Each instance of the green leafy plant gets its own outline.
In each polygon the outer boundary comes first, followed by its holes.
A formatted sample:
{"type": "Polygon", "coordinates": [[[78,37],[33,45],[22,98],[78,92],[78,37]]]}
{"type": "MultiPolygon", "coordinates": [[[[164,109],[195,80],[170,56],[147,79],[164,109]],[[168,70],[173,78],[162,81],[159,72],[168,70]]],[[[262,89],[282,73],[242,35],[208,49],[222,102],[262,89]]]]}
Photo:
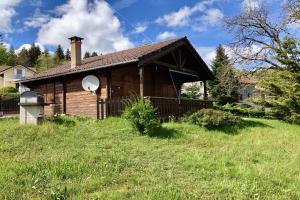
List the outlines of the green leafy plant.
{"type": "Polygon", "coordinates": [[[230,113],[212,109],[203,109],[199,111],[192,114],[188,116],[184,117],[183,121],[197,125],[207,128],[211,129],[214,128],[219,128],[227,126],[233,126],[237,125],[241,122],[241,118],[230,113]]]}
{"type": "Polygon", "coordinates": [[[129,121],[135,129],[136,129],[142,134],[151,134],[152,131],[160,127],[160,123],[156,115],[156,111],[155,110],[149,101],[141,98],[136,98],[134,99],[129,101],[129,103],[123,114],[123,117],[129,121]]]}
{"type": "Polygon", "coordinates": [[[13,87],[4,87],[0,89],[0,95],[2,95],[10,93],[17,93],[18,92],[17,89],[16,89],[13,87]]]}
{"type": "Polygon", "coordinates": [[[221,106],[215,105],[214,107],[215,109],[223,111],[233,113],[231,114],[237,115],[243,117],[254,117],[272,119],[282,119],[283,117],[281,113],[275,110],[269,109],[270,110],[266,110],[264,107],[260,108],[244,107],[239,105],[227,104],[223,106],[221,106]]]}
{"type": "Polygon", "coordinates": [[[13,87],[4,87],[0,89],[0,99],[5,99],[3,100],[12,99],[18,99],[19,97],[19,95],[18,90],[13,87]]]}

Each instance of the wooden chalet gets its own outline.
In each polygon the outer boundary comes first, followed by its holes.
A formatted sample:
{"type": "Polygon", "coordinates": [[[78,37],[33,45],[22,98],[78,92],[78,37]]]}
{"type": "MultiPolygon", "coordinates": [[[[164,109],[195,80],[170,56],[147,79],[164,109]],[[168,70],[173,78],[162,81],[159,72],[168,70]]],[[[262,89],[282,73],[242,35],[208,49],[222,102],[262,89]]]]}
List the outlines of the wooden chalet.
{"type": "Polygon", "coordinates": [[[149,99],[158,110],[158,113],[161,118],[172,116],[176,117],[188,111],[199,109],[212,106],[212,103],[206,99],[206,81],[213,78],[212,74],[210,70],[186,37],[161,42],[153,44],[145,45],[139,47],[89,58],[81,60],[81,43],[83,39],[78,37],[71,37],[71,63],[51,69],[34,75],[21,81],[21,85],[44,95],[46,105],[45,108],[45,114],[49,115],[58,114],[64,114],[86,116],[101,118],[111,116],[120,115],[126,104],[123,99],[134,94],[149,99]],[[181,99],[181,88],[184,82],[202,81],[204,85],[205,96],[204,100],[193,100],[181,99]],[[82,79],[88,75],[94,75],[98,77],[100,81],[100,86],[95,95],[82,89],[82,79]]]}

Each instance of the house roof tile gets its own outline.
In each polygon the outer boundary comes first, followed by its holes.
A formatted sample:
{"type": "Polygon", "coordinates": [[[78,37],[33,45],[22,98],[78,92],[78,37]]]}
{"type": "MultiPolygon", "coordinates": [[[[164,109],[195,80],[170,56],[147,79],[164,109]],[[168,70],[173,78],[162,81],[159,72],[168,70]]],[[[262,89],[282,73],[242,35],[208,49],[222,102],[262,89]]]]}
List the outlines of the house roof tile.
{"type": "Polygon", "coordinates": [[[53,77],[63,76],[63,75],[76,73],[103,68],[129,63],[137,62],[143,57],[159,51],[172,45],[182,40],[186,40],[186,36],[181,38],[173,39],[153,44],[143,45],[138,47],[125,50],[98,56],[85,59],[82,60],[81,64],[74,68],[71,68],[70,63],[38,73],[19,82],[30,82],[30,81],[43,79],[53,77]]]}

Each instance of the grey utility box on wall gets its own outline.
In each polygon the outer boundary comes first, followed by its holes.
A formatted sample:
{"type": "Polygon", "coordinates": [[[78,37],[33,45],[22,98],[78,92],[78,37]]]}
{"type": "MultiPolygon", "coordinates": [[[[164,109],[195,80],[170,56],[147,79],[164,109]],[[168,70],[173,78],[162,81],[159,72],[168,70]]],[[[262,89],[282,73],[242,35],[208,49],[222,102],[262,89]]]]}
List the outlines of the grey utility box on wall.
{"type": "Polygon", "coordinates": [[[43,120],[44,116],[44,97],[41,95],[35,92],[31,91],[26,91],[21,94],[20,101],[19,106],[20,104],[20,123],[23,124],[41,124],[43,120]]]}

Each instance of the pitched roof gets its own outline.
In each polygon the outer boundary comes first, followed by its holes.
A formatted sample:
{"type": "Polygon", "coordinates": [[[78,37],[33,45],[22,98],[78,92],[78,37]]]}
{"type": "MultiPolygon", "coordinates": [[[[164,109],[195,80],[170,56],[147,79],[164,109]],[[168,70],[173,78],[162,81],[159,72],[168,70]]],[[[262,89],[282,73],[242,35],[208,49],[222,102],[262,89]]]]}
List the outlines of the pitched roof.
{"type": "Polygon", "coordinates": [[[30,67],[26,67],[21,65],[11,66],[6,66],[2,65],[4,66],[0,66],[0,73],[1,73],[11,68],[16,67],[22,67],[30,70],[35,73],[36,73],[36,70],[34,68],[30,67]]]}
{"type": "Polygon", "coordinates": [[[13,66],[0,66],[0,73],[1,73],[11,68],[13,66]]]}
{"type": "Polygon", "coordinates": [[[180,41],[187,40],[186,36],[181,38],[173,39],[153,44],[143,45],[138,47],[116,52],[89,58],[82,60],[80,65],[72,69],[70,63],[38,73],[32,76],[22,80],[19,82],[27,82],[35,80],[39,80],[49,78],[55,77],[87,71],[103,68],[119,65],[137,62],[144,57],[160,51],[173,45],[180,41]]]}

